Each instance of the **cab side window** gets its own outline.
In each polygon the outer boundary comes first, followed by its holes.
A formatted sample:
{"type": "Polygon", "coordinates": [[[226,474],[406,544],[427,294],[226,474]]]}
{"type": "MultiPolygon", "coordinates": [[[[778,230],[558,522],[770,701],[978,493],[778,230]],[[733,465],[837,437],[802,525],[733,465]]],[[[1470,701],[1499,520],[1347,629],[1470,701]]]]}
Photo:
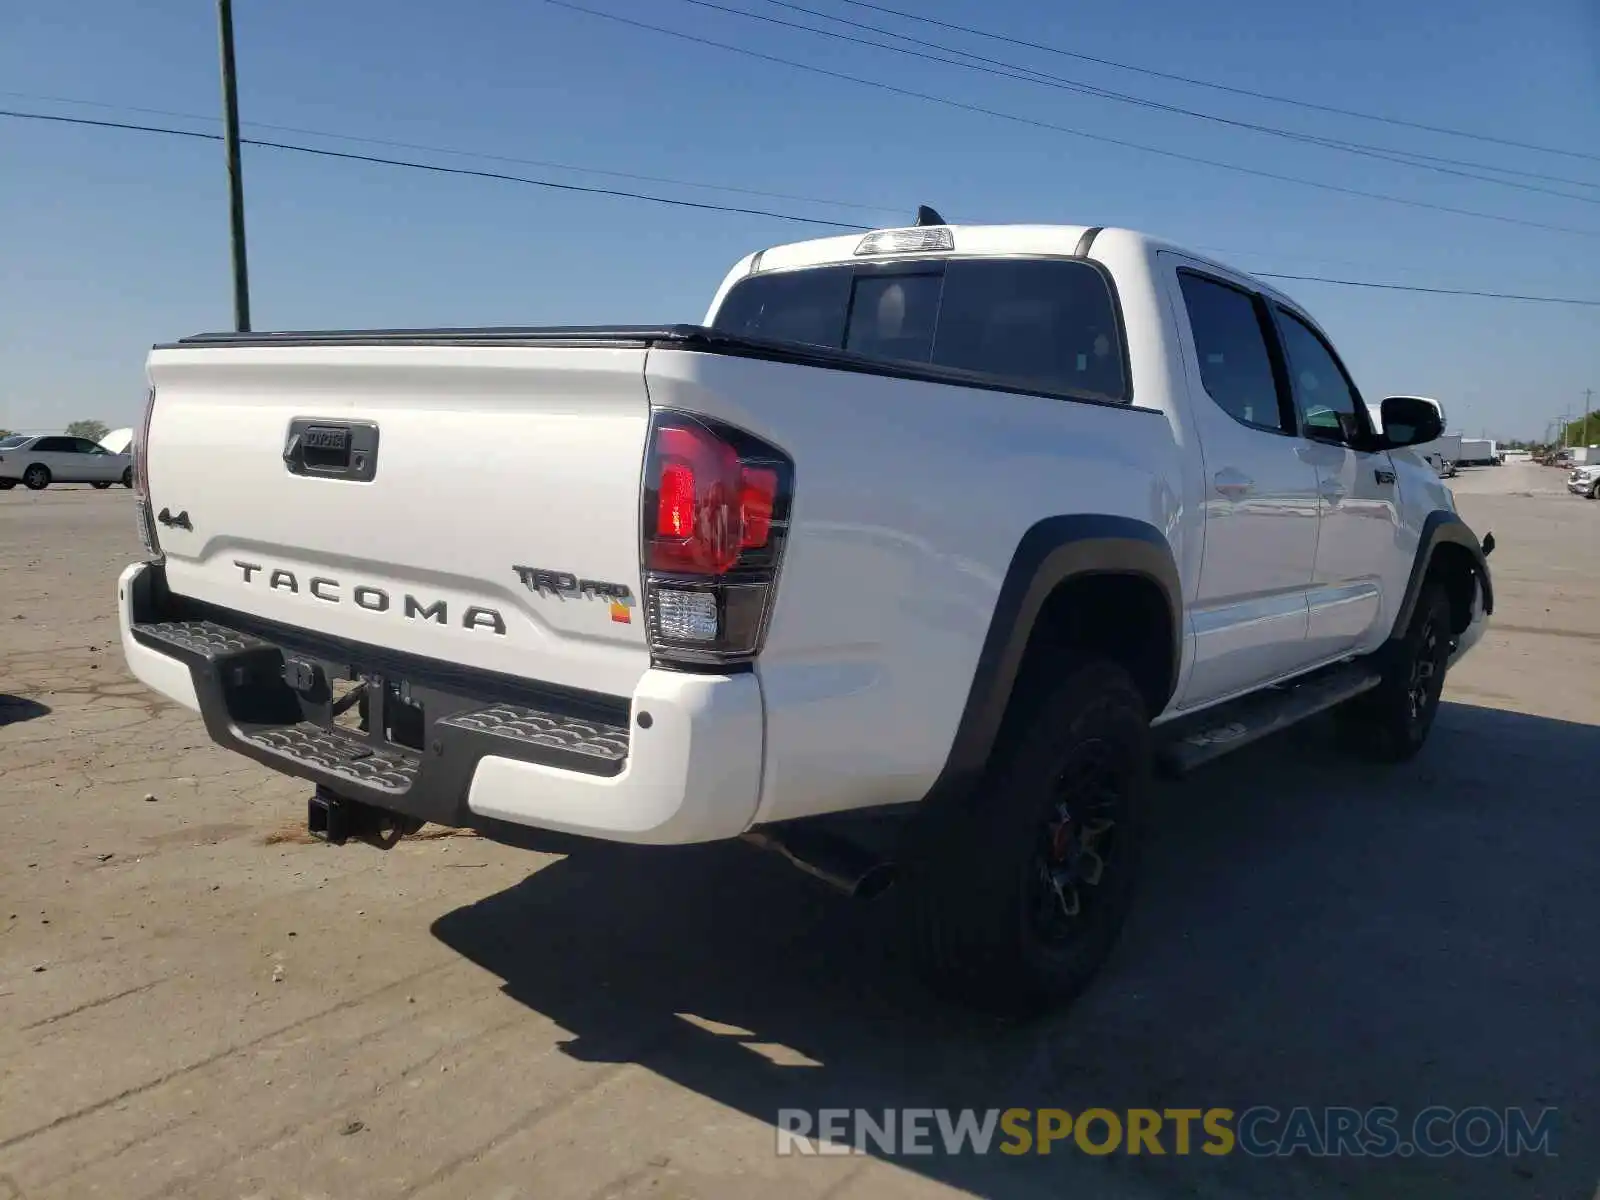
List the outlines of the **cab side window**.
{"type": "Polygon", "coordinates": [[[1362,401],[1330,349],[1320,336],[1298,317],[1279,307],[1278,316],[1292,390],[1306,436],[1317,440],[1345,444],[1357,441],[1365,429],[1362,401]]]}
{"type": "Polygon", "coordinates": [[[1217,280],[1182,270],[1179,277],[1204,390],[1217,405],[1242,424],[1273,432],[1294,433],[1294,418],[1280,394],[1274,373],[1264,310],[1253,295],[1217,280]]]}
{"type": "Polygon", "coordinates": [[[1110,402],[1127,403],[1129,392],[1115,307],[1103,277],[1083,262],[1052,260],[955,260],[948,263],[932,355],[934,364],[975,372],[1017,387],[1098,398],[1110,402]]]}

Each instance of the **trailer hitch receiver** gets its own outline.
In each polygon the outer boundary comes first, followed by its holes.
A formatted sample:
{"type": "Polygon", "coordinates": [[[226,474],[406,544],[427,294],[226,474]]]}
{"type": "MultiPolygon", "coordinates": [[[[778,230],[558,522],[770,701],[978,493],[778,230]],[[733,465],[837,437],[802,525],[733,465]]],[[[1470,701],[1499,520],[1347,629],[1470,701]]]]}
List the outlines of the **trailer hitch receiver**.
{"type": "Polygon", "coordinates": [[[353,838],[384,850],[391,849],[402,837],[417,832],[424,822],[418,819],[393,812],[342,796],[328,788],[319,785],[308,802],[308,831],[313,837],[335,845],[342,845],[353,838]]]}

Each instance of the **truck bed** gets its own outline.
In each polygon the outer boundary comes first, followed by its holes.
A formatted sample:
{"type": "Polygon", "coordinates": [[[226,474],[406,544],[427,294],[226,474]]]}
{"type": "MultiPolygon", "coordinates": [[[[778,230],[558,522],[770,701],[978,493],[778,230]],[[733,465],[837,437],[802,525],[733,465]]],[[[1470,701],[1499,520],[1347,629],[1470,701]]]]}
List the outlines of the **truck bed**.
{"type": "Polygon", "coordinates": [[[886,361],[833,348],[736,335],[692,323],[648,326],[465,327],[202,333],[154,347],[157,351],[217,347],[235,348],[298,347],[480,347],[672,349],[711,353],[1022,394],[1034,394],[1115,408],[1129,406],[1090,395],[1062,397],[1059,392],[1034,391],[1011,384],[1000,385],[982,374],[927,363],[886,361]]]}

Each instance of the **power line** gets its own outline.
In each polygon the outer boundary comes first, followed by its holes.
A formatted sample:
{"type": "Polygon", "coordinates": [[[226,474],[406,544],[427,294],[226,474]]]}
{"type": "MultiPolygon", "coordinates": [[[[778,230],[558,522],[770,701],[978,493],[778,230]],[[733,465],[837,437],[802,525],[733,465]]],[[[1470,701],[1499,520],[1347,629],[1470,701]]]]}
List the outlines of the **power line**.
{"type": "Polygon", "coordinates": [[[1341,286],[1442,295],[1465,296],[1531,302],[1600,307],[1600,299],[1590,299],[1531,295],[1467,289],[1440,288],[1370,281],[1350,280],[1308,275],[1289,274],[1255,271],[1250,274],[1263,278],[1282,280],[1314,282],[1341,286]]]}
{"type": "MultiPolygon", "coordinates": [[[[1561,176],[1469,160],[1460,160],[1411,150],[1397,151],[1392,153],[1402,154],[1411,159],[1457,166],[1470,166],[1480,170],[1492,171],[1497,173],[1591,189],[1600,189],[1600,182],[1576,179],[1566,176],[1561,176]]],[[[1325,139],[1333,143],[1338,139],[1325,139]]]]}
{"type": "Polygon", "coordinates": [[[786,0],[763,0],[769,4],[858,29],[867,30],[913,44],[944,51],[1010,70],[1023,71],[1043,82],[1047,80],[1084,93],[1221,122],[1340,149],[1368,151],[1383,156],[1403,156],[1395,161],[1420,160],[1414,165],[1435,164],[1488,171],[1586,188],[1600,189],[1600,182],[1576,179],[1497,165],[1302,133],[1199,111],[1048,74],[1009,61],[990,58],[960,48],[916,38],[881,26],[852,20],[786,0]]]}
{"type": "MultiPolygon", "coordinates": [[[[880,213],[900,212],[898,208],[789,193],[597,168],[541,159],[535,159],[410,142],[338,133],[322,130],[245,120],[246,127],[308,136],[357,144],[374,145],[588,174],[704,190],[709,190],[880,213]]],[[[51,103],[67,104],[120,112],[162,116],[215,124],[218,117],[172,110],[106,103],[78,98],[0,90],[0,96],[51,103]]]]}
{"type": "MultiPolygon", "coordinates": [[[[1505,187],[1592,204],[1600,204],[1600,195],[1588,196],[1478,173],[1499,170],[1494,165],[1415,154],[1408,151],[1306,133],[1163,102],[1039,71],[1011,62],[979,55],[946,44],[912,37],[876,25],[850,20],[785,0],[764,0],[768,4],[946,53],[935,54],[819,28],[707,0],[681,0],[687,4],[849,43],[997,76],[1191,118],[1342,152],[1505,187]],[[945,57],[951,53],[973,61],[945,57]]],[[[1559,182],[1600,189],[1600,185],[1516,172],[1559,182]]]]}
{"type": "Polygon", "coordinates": [[[1486,134],[1418,122],[1308,101],[1187,76],[1069,50],[1060,47],[995,33],[971,26],[945,21],[863,0],[838,0],[842,3],[991,40],[1198,87],[1353,118],[1577,159],[1600,162],[1600,154],[1596,154],[1502,138],[1486,134]]]}
{"type": "MultiPolygon", "coordinates": [[[[321,139],[417,150],[453,156],[535,166],[712,191],[721,191],[904,216],[904,206],[873,205],[860,202],[822,198],[786,192],[751,189],[739,186],[636,173],[448,147],[246,120],[246,128],[299,133],[321,139]]],[[[125,104],[114,104],[72,97],[0,90],[0,95],[121,112],[160,115],[215,124],[219,118],[202,114],[125,104]]],[[[1342,266],[1366,267],[1370,264],[1355,259],[1273,252],[1290,259],[1342,266]]],[[[1197,246],[1193,248],[1228,256],[1255,256],[1259,251],[1233,247],[1197,246]]],[[[1403,270],[1425,271],[1432,268],[1399,266],[1403,270]]],[[[1398,264],[1386,261],[1385,266],[1392,269],[1398,264]]]]}
{"type": "MultiPolygon", "coordinates": [[[[786,192],[751,189],[733,185],[651,175],[447,147],[255,121],[245,121],[246,128],[300,133],[322,139],[417,150],[454,156],[545,167],[632,180],[666,183],[682,187],[783,199],[904,216],[904,206],[871,205],[855,201],[827,199],[786,192]]],[[[114,104],[72,97],[0,90],[0,95],[121,112],[160,115],[215,124],[218,119],[208,115],[126,104],[114,104]]],[[[1359,260],[1290,254],[1286,258],[1332,265],[1362,267],[1370,265],[1359,260]]],[[[1255,256],[1259,251],[1235,247],[1197,246],[1193,248],[1228,256],[1255,256]]],[[[1402,270],[1426,271],[1431,268],[1400,266],[1402,270]]],[[[1394,268],[1397,264],[1386,262],[1385,267],[1394,268]]]]}
{"type": "Polygon", "coordinates": [[[543,0],[548,4],[631,27],[828,77],[935,104],[1195,164],[1208,166],[1247,175],[1415,208],[1449,213],[1524,227],[1588,237],[1600,237],[1600,230],[1587,230],[1390,195],[1277,173],[1161,148],[970,103],[825,68],[591,8],[565,0],[543,0]]]}
{"type": "MultiPolygon", "coordinates": [[[[682,208],[746,215],[847,230],[866,230],[872,227],[760,209],[685,200],[619,189],[579,185],[496,172],[360,154],[261,139],[241,138],[243,144],[336,159],[422,170],[440,174],[483,178],[569,192],[631,199],[682,208]]],[[[174,128],[0,109],[0,117],[40,121],[176,136],[221,142],[223,135],[174,128]]]]}
{"type": "MultiPolygon", "coordinates": [[[[488,171],[475,170],[259,139],[241,138],[243,144],[334,159],[514,183],[562,191],[606,196],[697,210],[756,216],[852,231],[866,231],[872,227],[765,210],[689,201],[618,189],[595,188],[488,171]]],[[[1339,279],[1317,276],[1251,272],[1263,278],[1317,282],[1346,286],[1441,295],[1450,295],[1584,306],[1600,306],[1600,299],[1591,299],[1503,293],[1483,290],[1443,288],[1370,281],[1339,279]]],[[[219,134],[126,122],[0,109],[0,118],[24,120],[215,141],[223,140],[219,134]]]]}

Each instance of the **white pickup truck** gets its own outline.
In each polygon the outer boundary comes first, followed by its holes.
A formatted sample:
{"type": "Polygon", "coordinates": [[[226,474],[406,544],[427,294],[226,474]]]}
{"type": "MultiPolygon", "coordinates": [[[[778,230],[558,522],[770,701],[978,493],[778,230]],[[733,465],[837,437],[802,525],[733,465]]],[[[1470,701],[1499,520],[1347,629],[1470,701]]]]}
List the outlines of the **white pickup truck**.
{"type": "Polygon", "coordinates": [[[216,742],[313,784],[313,829],[387,843],[429,820],[527,847],[750,839],[859,894],[897,880],[920,959],[946,991],[989,1009],[1024,1013],[1071,997],[1106,956],[1132,898],[1142,808],[1152,766],[1178,772],[1330,707],[1350,746],[1391,761],[1416,753],[1433,723],[1447,667],[1479,638],[1493,602],[1486,554],[1433,472],[1402,447],[1440,435],[1438,406],[1401,396],[1383,402],[1381,430],[1319,326],[1291,299],[1234,269],[1134,232],[1091,227],[950,227],[925,210],[914,227],[773,247],[731,270],[700,326],[217,334],[157,347],[149,358],[150,398],[134,446],[144,560],[118,581],[124,651],[138,678],[201,715],[216,742]]]}

